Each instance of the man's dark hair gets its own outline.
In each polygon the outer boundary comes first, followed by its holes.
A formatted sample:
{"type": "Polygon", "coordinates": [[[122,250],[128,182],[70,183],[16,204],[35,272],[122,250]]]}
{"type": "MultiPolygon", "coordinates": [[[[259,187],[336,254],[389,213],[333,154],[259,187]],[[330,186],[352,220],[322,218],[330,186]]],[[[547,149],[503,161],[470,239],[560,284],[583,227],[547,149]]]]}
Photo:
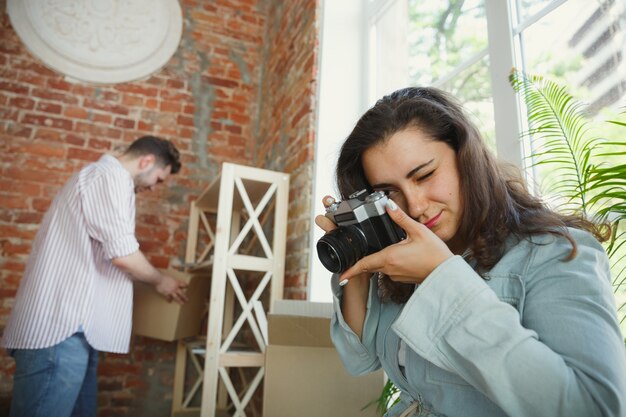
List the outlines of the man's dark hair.
{"type": "Polygon", "coordinates": [[[158,164],[163,167],[171,166],[171,174],[177,173],[181,167],[180,156],[179,152],[173,144],[168,140],[148,135],[139,138],[132,142],[124,153],[133,157],[137,157],[145,155],[154,155],[158,164]]]}

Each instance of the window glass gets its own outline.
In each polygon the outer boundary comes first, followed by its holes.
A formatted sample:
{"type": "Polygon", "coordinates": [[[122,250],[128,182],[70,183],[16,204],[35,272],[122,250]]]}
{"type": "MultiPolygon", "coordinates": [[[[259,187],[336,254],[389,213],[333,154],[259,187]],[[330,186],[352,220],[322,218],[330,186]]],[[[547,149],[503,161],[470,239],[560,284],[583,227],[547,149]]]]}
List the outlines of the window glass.
{"type": "Polygon", "coordinates": [[[615,113],[616,106],[626,94],[626,73],[624,63],[624,38],[626,34],[619,22],[626,20],[626,8],[623,2],[611,1],[568,0],[534,24],[522,32],[526,72],[544,76],[569,87],[573,95],[588,103],[587,112],[592,116],[605,117],[615,113]]]}
{"type": "Polygon", "coordinates": [[[462,71],[450,80],[438,86],[459,99],[469,116],[481,133],[491,149],[496,153],[495,142],[495,122],[491,86],[489,72],[489,62],[488,55],[481,60],[462,71]]]}
{"type": "MultiPolygon", "coordinates": [[[[626,98],[626,70],[624,38],[626,34],[620,21],[626,20],[626,5],[622,2],[611,0],[604,1],[568,0],[527,28],[520,35],[522,40],[525,71],[532,74],[539,75],[565,86],[575,99],[585,104],[585,112],[591,120],[592,134],[597,137],[620,138],[619,127],[605,121],[623,119],[620,113],[624,111],[624,98],[626,98]]],[[[534,167],[534,175],[538,184],[548,179],[553,166],[534,167]]],[[[600,155],[595,162],[602,163],[603,159],[600,155]]]]}
{"type": "Polygon", "coordinates": [[[371,68],[376,71],[371,77],[375,85],[369,89],[374,95],[369,97],[369,101],[372,105],[381,97],[398,89],[406,87],[408,82],[407,75],[408,58],[407,49],[407,18],[406,1],[390,1],[374,22],[373,31],[373,41],[371,45],[370,54],[376,58],[371,68]]]}
{"type": "Polygon", "coordinates": [[[439,78],[443,77],[466,60],[487,47],[487,25],[484,4],[484,0],[468,0],[464,1],[452,0],[429,1],[417,0],[409,0],[409,27],[408,31],[409,51],[409,76],[412,83],[416,85],[430,85],[439,78]]]}
{"type": "Polygon", "coordinates": [[[521,19],[525,19],[539,12],[546,6],[555,0],[518,0],[518,7],[521,19]]]}
{"type": "Polygon", "coordinates": [[[468,0],[464,1],[452,0],[426,2],[422,0],[408,0],[409,16],[409,77],[412,85],[434,85],[447,91],[458,98],[491,147],[495,149],[495,129],[492,94],[490,81],[488,55],[476,61],[475,57],[486,49],[488,44],[487,25],[484,0],[468,0]],[[471,63],[472,58],[477,62],[471,63]]]}

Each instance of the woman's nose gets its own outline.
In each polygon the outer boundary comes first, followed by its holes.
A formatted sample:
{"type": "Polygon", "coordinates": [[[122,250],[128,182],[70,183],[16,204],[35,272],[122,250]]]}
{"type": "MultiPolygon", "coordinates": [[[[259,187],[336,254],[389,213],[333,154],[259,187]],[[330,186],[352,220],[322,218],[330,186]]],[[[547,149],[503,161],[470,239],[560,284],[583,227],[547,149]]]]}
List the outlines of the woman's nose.
{"type": "Polygon", "coordinates": [[[407,213],[414,219],[419,221],[419,219],[425,212],[428,206],[428,202],[424,195],[424,193],[419,190],[414,189],[406,195],[407,209],[407,213]]]}

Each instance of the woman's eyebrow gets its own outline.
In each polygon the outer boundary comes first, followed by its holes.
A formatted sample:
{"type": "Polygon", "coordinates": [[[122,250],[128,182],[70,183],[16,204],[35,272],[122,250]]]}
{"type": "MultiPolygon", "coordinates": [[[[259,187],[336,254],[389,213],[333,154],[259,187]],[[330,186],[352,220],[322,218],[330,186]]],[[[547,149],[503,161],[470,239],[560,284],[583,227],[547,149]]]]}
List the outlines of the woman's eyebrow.
{"type": "MultiPolygon", "coordinates": [[[[409,179],[414,175],[424,168],[425,168],[434,162],[434,158],[429,161],[419,165],[414,168],[406,174],[406,178],[409,179]]],[[[371,188],[375,190],[378,189],[384,189],[392,187],[393,185],[389,183],[381,183],[377,184],[371,185],[371,188]]]]}
{"type": "Polygon", "coordinates": [[[371,186],[372,189],[374,190],[378,190],[390,188],[392,187],[392,185],[387,183],[379,183],[381,184],[376,184],[371,186]]]}
{"type": "Polygon", "coordinates": [[[431,159],[431,160],[425,163],[419,165],[414,168],[406,174],[406,178],[408,179],[412,177],[421,170],[434,162],[434,159],[431,159]]]}

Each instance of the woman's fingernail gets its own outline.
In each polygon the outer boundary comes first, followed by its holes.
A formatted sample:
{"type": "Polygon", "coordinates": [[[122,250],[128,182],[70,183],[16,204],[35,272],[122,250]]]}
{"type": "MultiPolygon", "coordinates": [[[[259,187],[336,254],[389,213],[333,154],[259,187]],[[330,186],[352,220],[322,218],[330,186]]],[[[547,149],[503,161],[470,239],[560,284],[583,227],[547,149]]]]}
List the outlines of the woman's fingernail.
{"type": "Polygon", "coordinates": [[[335,201],[336,200],[332,197],[328,197],[325,199],[325,203],[328,205],[330,205],[334,203],[335,201]]]}
{"type": "Polygon", "coordinates": [[[339,285],[343,287],[344,286],[350,281],[347,279],[345,279],[341,281],[340,280],[339,285]]]}
{"type": "Polygon", "coordinates": [[[392,199],[388,199],[386,204],[388,208],[392,210],[396,210],[398,207],[397,205],[392,199]]]}

